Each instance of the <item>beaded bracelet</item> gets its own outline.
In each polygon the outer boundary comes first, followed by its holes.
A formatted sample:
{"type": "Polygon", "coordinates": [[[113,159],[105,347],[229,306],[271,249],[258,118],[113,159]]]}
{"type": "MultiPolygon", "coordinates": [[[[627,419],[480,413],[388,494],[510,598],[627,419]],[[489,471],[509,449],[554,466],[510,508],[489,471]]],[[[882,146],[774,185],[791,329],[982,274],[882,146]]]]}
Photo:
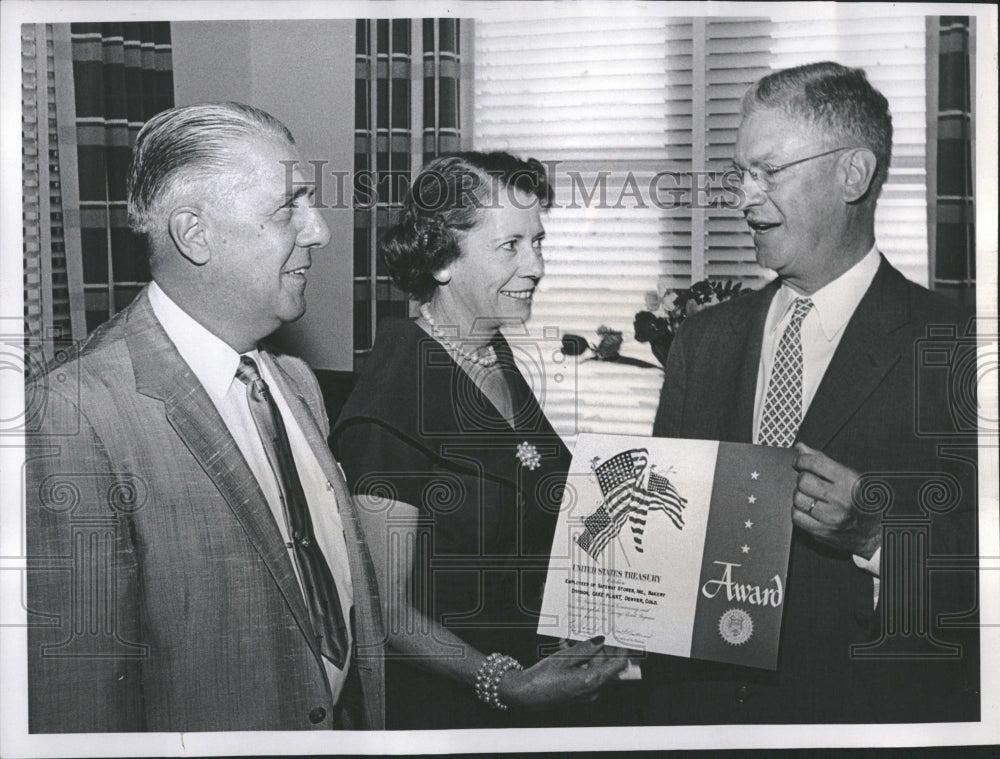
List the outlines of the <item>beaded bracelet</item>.
{"type": "Polygon", "coordinates": [[[498,694],[499,684],[503,676],[512,669],[523,670],[523,666],[514,658],[495,652],[488,656],[479,669],[476,676],[475,691],[477,698],[486,705],[501,710],[507,710],[509,706],[501,701],[498,694]]]}

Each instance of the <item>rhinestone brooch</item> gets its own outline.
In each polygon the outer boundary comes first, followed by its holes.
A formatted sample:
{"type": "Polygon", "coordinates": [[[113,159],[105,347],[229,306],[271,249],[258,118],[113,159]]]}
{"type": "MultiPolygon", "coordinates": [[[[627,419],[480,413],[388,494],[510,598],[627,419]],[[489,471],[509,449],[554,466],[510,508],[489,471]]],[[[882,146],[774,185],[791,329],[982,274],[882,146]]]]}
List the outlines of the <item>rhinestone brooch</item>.
{"type": "Polygon", "coordinates": [[[532,470],[537,469],[540,465],[541,458],[535,446],[526,441],[517,446],[516,455],[522,466],[532,470]]]}

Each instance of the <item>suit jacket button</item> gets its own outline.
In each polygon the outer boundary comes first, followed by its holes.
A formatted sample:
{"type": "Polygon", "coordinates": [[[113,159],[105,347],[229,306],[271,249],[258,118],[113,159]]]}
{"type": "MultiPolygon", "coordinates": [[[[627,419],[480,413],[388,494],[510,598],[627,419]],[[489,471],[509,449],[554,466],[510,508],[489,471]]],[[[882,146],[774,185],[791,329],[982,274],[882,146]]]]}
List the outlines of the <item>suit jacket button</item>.
{"type": "Polygon", "coordinates": [[[740,685],[736,691],[736,698],[737,702],[741,704],[746,702],[749,694],[749,688],[745,685],[740,685]]]}
{"type": "Polygon", "coordinates": [[[309,716],[310,723],[317,724],[323,721],[326,717],[327,711],[322,707],[316,707],[310,711],[309,716]]]}
{"type": "Polygon", "coordinates": [[[855,613],[855,620],[860,627],[865,628],[869,626],[873,617],[873,613],[863,609],[858,609],[855,613]]]}

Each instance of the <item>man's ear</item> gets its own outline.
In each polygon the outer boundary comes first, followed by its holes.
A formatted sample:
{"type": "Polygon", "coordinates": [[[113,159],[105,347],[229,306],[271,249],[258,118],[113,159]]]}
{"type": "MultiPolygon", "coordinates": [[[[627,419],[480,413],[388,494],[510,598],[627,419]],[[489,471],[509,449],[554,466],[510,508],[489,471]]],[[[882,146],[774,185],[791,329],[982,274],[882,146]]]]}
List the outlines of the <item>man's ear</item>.
{"type": "Polygon", "coordinates": [[[211,254],[200,210],[192,206],[185,206],[175,209],[170,216],[168,226],[170,237],[181,255],[195,265],[202,266],[210,260],[211,254]]]}
{"type": "Polygon", "coordinates": [[[859,201],[866,195],[874,180],[877,169],[877,159],[873,152],[864,148],[858,148],[849,152],[845,157],[843,165],[844,177],[842,189],[845,202],[852,203],[859,201]]]}

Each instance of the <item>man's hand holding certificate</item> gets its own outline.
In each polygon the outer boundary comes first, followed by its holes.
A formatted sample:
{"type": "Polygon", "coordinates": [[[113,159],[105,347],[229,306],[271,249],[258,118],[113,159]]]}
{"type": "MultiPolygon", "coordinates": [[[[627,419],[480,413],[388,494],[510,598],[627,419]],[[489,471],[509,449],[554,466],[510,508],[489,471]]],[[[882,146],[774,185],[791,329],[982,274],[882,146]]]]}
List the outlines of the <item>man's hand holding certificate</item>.
{"type": "Polygon", "coordinates": [[[791,498],[796,482],[793,450],[733,443],[583,434],[578,438],[553,544],[539,627],[540,634],[579,639],[605,634],[608,644],[636,650],[700,658],[773,669],[776,665],[792,529],[791,498]]]}

